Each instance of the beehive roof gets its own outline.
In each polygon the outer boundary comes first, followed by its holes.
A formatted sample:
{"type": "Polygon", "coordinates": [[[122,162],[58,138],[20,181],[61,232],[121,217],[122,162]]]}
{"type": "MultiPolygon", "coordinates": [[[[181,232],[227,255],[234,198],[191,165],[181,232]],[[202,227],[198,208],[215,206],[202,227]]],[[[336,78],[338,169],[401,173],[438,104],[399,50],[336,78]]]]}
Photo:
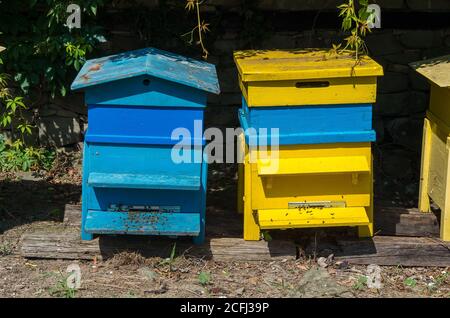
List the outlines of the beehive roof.
{"type": "Polygon", "coordinates": [[[141,50],[130,51],[118,54],[90,60],[86,62],[71,85],[71,89],[75,90],[119,80],[144,75],[152,76],[216,94],[220,93],[220,90],[215,67],[213,64],[200,61],[165,51],[153,48],[139,49],[141,50]]]}
{"type": "Polygon", "coordinates": [[[259,81],[312,79],[363,76],[379,76],[383,75],[383,70],[381,66],[369,57],[363,56],[357,63],[354,57],[346,53],[332,55],[328,51],[312,49],[294,49],[290,50],[259,50],[239,51],[234,53],[234,59],[238,68],[242,81],[259,81]]]}
{"type": "Polygon", "coordinates": [[[429,80],[436,84],[440,87],[450,87],[450,55],[443,56],[431,59],[410,63],[410,66],[416,70],[419,73],[424,76],[429,80]]]}

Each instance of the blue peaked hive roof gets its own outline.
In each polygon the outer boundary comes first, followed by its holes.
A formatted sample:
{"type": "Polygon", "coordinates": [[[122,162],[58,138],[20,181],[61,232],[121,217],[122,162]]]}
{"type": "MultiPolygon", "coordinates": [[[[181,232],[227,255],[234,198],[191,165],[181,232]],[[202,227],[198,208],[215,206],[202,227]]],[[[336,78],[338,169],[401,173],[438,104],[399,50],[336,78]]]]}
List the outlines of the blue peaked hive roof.
{"type": "Polygon", "coordinates": [[[212,93],[219,94],[220,90],[215,67],[213,64],[200,61],[165,51],[153,48],[146,48],[138,50],[126,52],[96,59],[88,60],[81,69],[71,86],[71,90],[76,90],[123,79],[145,75],[156,77],[212,93]]]}

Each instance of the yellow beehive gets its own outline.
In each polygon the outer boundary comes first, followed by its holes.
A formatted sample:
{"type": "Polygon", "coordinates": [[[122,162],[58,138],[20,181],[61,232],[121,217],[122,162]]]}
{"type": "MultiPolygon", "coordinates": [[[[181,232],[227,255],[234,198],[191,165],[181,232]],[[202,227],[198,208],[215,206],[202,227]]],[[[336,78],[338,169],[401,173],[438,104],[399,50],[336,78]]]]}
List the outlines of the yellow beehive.
{"type": "Polygon", "coordinates": [[[332,56],[326,51],[320,50],[289,50],[259,51],[235,51],[234,58],[239,74],[239,83],[243,94],[249,107],[263,106],[312,105],[370,103],[376,102],[376,86],[377,76],[383,75],[382,67],[374,61],[368,57],[363,57],[356,65],[354,57],[347,54],[332,56]]]}
{"type": "MultiPolygon", "coordinates": [[[[277,157],[273,157],[270,150],[263,155],[259,149],[251,150],[246,144],[244,163],[239,166],[238,205],[238,210],[244,213],[244,240],[260,240],[260,230],[269,229],[281,229],[311,227],[358,226],[360,236],[372,236],[373,232],[372,191],[372,168],[371,147],[370,143],[342,143],[340,144],[303,145],[280,146],[277,157]]],[[[243,134],[240,141],[245,144],[243,134]]]]}
{"type": "Polygon", "coordinates": [[[430,105],[425,118],[424,123],[422,150],[422,156],[419,201],[419,209],[423,212],[430,212],[430,199],[439,206],[441,213],[441,218],[440,235],[442,240],[446,241],[450,241],[450,136],[450,55],[410,64],[418,72],[427,78],[431,84],[430,105]]]}

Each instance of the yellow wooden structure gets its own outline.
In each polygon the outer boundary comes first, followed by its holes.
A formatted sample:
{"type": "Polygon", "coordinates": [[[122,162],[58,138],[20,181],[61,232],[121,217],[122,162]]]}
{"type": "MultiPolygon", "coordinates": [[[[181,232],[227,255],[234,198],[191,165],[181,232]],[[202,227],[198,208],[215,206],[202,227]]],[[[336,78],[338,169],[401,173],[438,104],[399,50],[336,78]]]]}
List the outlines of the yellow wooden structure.
{"type": "Polygon", "coordinates": [[[278,158],[267,160],[272,155],[270,151],[261,156],[261,150],[251,150],[246,144],[242,134],[240,140],[245,148],[244,163],[239,166],[238,203],[239,212],[244,212],[244,240],[260,240],[260,230],[269,229],[283,229],[313,227],[358,226],[360,236],[373,236],[372,173],[372,166],[371,147],[370,143],[347,143],[343,144],[303,145],[281,146],[278,152],[278,158]]]}
{"type": "MultiPolygon", "coordinates": [[[[241,150],[245,155],[244,162],[239,165],[238,210],[244,214],[244,240],[260,240],[260,230],[314,227],[357,226],[361,237],[373,236],[373,174],[371,148],[371,139],[348,142],[342,140],[342,128],[346,125],[336,125],[335,137],[326,136],[309,143],[304,137],[301,142],[291,144],[287,142],[267,151],[256,146],[246,144],[246,134],[240,136],[241,150]],[[327,142],[327,138],[334,141],[327,142]]],[[[292,110],[296,108],[318,108],[328,107],[327,114],[337,116],[336,121],[344,120],[351,117],[336,110],[343,105],[348,105],[348,112],[358,111],[357,105],[369,106],[376,100],[376,85],[377,77],[383,74],[382,67],[367,56],[357,63],[350,55],[329,56],[328,52],[316,50],[276,51],[244,51],[235,53],[234,57],[239,73],[239,82],[245,103],[244,111],[248,113],[250,109],[275,109],[279,106],[288,106],[292,110]]],[[[308,137],[308,131],[299,126],[298,131],[308,137]]],[[[371,113],[370,108],[368,114],[361,117],[371,122],[371,113]]],[[[323,121],[312,125],[323,126],[323,121]]],[[[322,128],[318,128],[315,134],[320,134],[322,128]]],[[[295,133],[291,125],[289,133],[295,133]]],[[[288,114],[297,114],[291,110],[288,114]]],[[[283,126],[279,131],[283,135],[283,126]]],[[[321,120],[316,116],[313,120],[321,120]]],[[[273,115],[280,116],[278,112],[273,115]]]]}
{"type": "Polygon", "coordinates": [[[422,149],[422,155],[421,172],[419,196],[419,209],[423,212],[430,212],[430,198],[440,208],[441,212],[440,236],[443,241],[450,241],[450,127],[450,55],[410,64],[418,72],[427,78],[431,82],[430,103],[424,122],[422,149]]]}
{"type": "Polygon", "coordinates": [[[376,99],[376,86],[377,76],[383,75],[382,67],[374,61],[368,57],[363,57],[356,65],[354,57],[347,54],[341,54],[331,57],[326,51],[316,50],[286,50],[264,51],[243,51],[235,52],[234,58],[239,74],[239,85],[249,107],[266,106],[285,106],[342,104],[363,103],[373,103],[376,99]]]}

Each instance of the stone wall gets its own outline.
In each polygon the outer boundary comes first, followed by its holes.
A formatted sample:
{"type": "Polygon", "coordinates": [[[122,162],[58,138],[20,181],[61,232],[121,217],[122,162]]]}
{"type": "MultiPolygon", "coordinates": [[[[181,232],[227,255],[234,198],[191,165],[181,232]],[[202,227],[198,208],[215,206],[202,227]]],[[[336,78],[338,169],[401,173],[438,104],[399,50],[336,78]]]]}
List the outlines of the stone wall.
{"type": "MultiPolygon", "coordinates": [[[[343,3],[343,0],[257,0],[252,2],[254,2],[257,9],[272,11],[274,10],[287,11],[323,10],[334,10],[336,6],[343,3]]],[[[395,9],[433,12],[438,11],[450,10],[450,2],[446,0],[374,0],[369,3],[376,3],[385,9],[395,9]]],[[[208,0],[205,6],[207,10],[215,10],[219,8],[237,8],[242,2],[242,0],[208,0]]],[[[137,2],[150,7],[156,7],[163,1],[155,0],[137,0],[137,2]]]]}
{"type": "MultiPolygon", "coordinates": [[[[421,21],[423,28],[417,29],[417,21],[412,19],[400,29],[391,26],[375,31],[366,38],[371,57],[383,65],[386,75],[379,80],[377,102],[374,106],[374,126],[377,133],[377,142],[374,148],[377,168],[380,175],[378,184],[383,183],[383,190],[393,196],[405,197],[405,192],[416,198],[420,157],[420,150],[423,119],[429,96],[429,85],[423,78],[410,69],[407,63],[450,53],[450,22],[445,26],[427,28],[427,21],[421,21]]],[[[232,51],[251,47],[262,49],[319,47],[330,48],[333,43],[339,43],[344,36],[339,31],[339,24],[332,28],[326,27],[327,23],[322,23],[317,18],[325,10],[339,22],[335,8],[339,0],[265,0],[255,1],[233,0],[209,0],[205,9],[205,19],[213,24],[213,31],[208,36],[207,47],[211,54],[208,61],[217,65],[222,92],[220,96],[210,96],[206,116],[206,126],[225,127],[238,127],[237,110],[241,102],[240,91],[237,84],[237,73],[232,58],[232,51]],[[266,27],[256,42],[251,43],[242,36],[245,25],[242,20],[257,14],[263,12],[261,27],[266,27]],[[251,2],[252,8],[242,13],[243,4],[251,2]],[[283,21],[285,12],[291,13],[289,23],[283,21]],[[312,19],[314,23],[304,23],[305,19],[312,19]]],[[[87,125],[86,111],[81,94],[71,94],[68,98],[51,101],[37,113],[38,140],[41,145],[64,146],[76,144],[82,140],[83,132],[87,125]]],[[[176,52],[185,53],[187,48],[174,39],[179,35],[163,34],[166,38],[156,44],[152,39],[144,39],[133,27],[133,22],[123,21],[125,7],[112,7],[107,10],[107,41],[97,55],[109,54],[153,45],[176,52]]],[[[377,0],[384,12],[423,12],[434,14],[450,12],[450,0],[377,0]]],[[[156,8],[159,0],[138,0],[149,8],[156,8]]],[[[187,54],[198,54],[198,48],[194,47],[187,54]]],[[[181,21],[186,14],[182,11],[179,16],[181,21]]],[[[434,22],[431,14],[429,23],[434,22]]]]}

